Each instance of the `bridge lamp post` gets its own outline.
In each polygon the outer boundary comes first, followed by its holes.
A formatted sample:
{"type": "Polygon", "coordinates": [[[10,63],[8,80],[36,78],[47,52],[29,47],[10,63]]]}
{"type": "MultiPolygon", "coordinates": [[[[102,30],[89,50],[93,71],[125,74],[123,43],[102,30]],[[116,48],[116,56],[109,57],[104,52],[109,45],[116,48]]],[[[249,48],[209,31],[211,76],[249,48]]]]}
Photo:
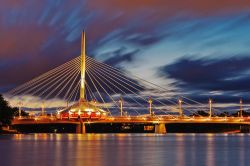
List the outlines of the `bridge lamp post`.
{"type": "Polygon", "coordinates": [[[69,101],[67,101],[66,106],[68,109],[69,105],[69,101]]]}
{"type": "Polygon", "coordinates": [[[22,102],[19,102],[19,118],[21,118],[21,110],[22,102]]]}
{"type": "Polygon", "coordinates": [[[120,116],[123,116],[123,100],[121,96],[119,101],[120,103],[120,116]]]}
{"type": "Polygon", "coordinates": [[[241,97],[240,102],[240,116],[242,119],[243,115],[243,107],[242,106],[243,102],[241,97]]]}
{"type": "Polygon", "coordinates": [[[183,102],[182,99],[178,99],[179,109],[179,116],[182,117],[183,117],[182,103],[183,102]]]}
{"type": "Polygon", "coordinates": [[[149,104],[149,111],[151,117],[152,115],[152,101],[153,103],[152,97],[150,97],[148,102],[149,104]]]}
{"type": "Polygon", "coordinates": [[[68,118],[70,121],[71,115],[72,114],[70,110],[68,113],[68,118]]]}
{"type": "Polygon", "coordinates": [[[209,118],[213,117],[212,116],[212,99],[210,97],[209,102],[209,118]]]}
{"type": "Polygon", "coordinates": [[[46,103],[42,102],[42,106],[41,115],[44,116],[45,114],[45,104],[46,103]]]}

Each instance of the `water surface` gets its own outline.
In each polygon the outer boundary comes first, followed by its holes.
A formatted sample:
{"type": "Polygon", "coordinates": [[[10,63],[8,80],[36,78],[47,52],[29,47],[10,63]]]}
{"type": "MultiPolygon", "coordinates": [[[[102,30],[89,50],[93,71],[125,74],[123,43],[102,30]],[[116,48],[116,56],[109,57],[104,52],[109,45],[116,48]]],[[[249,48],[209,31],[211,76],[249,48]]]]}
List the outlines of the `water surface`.
{"type": "Polygon", "coordinates": [[[217,165],[228,165],[237,166],[250,165],[250,134],[172,134],[161,135],[155,134],[69,134],[18,134],[16,135],[0,135],[0,166],[51,166],[94,166],[98,165],[113,166],[127,166],[125,165],[141,166],[167,165],[174,166],[195,165],[199,166],[206,165],[210,166],[217,165]]]}

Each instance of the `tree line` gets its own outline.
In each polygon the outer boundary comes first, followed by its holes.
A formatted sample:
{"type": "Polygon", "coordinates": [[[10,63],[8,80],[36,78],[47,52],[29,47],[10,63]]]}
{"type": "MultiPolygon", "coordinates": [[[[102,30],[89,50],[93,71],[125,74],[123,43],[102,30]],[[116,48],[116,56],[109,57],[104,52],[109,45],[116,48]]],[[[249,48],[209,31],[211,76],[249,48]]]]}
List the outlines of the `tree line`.
{"type": "MultiPolygon", "coordinates": [[[[12,120],[13,120],[14,116],[18,116],[19,114],[19,109],[16,107],[11,107],[8,102],[8,100],[7,102],[1,94],[0,95],[0,125],[7,126],[5,125],[10,125],[12,120]]],[[[22,111],[21,114],[23,116],[27,116],[28,114],[24,111],[22,111]]]]}

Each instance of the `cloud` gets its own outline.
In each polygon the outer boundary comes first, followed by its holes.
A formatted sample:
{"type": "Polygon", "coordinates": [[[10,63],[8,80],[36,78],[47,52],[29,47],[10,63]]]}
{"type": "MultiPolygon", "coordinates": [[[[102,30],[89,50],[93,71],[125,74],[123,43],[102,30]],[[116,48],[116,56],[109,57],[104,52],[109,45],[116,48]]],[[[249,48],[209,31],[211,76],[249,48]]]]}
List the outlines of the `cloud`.
{"type": "MultiPolygon", "coordinates": [[[[41,109],[42,105],[44,104],[45,107],[49,109],[54,108],[61,108],[66,106],[67,104],[64,100],[57,98],[46,100],[45,100],[41,98],[36,96],[26,95],[10,97],[9,95],[4,95],[5,99],[9,102],[11,106],[15,107],[19,107],[21,101],[21,103],[22,107],[32,109],[41,109]]],[[[71,104],[73,103],[68,103],[71,104]]]]}
{"type": "Polygon", "coordinates": [[[191,11],[198,14],[213,14],[217,12],[221,12],[223,10],[230,10],[237,11],[241,10],[248,9],[250,5],[250,3],[245,1],[230,0],[224,1],[224,0],[219,2],[215,0],[211,0],[204,2],[205,1],[195,0],[181,1],[163,0],[141,0],[127,1],[123,0],[119,1],[113,0],[104,1],[106,2],[96,0],[92,0],[89,4],[91,8],[100,10],[104,10],[108,12],[115,11],[124,11],[129,12],[126,14],[132,14],[135,12],[141,11],[142,9],[146,9],[149,11],[157,12],[160,13],[165,16],[167,15],[171,15],[173,13],[185,11],[191,11]]]}
{"type": "Polygon", "coordinates": [[[126,39],[128,42],[136,44],[140,46],[147,46],[155,44],[159,42],[166,37],[165,35],[161,34],[162,35],[158,34],[151,35],[149,34],[133,34],[135,35],[128,36],[126,39]]]}
{"type": "MultiPolygon", "coordinates": [[[[207,32],[214,24],[210,25],[208,20],[203,20],[203,17],[217,16],[211,18],[211,22],[220,15],[231,15],[249,9],[250,3],[235,0],[221,1],[220,2],[212,0],[205,3],[199,0],[186,1],[181,3],[176,1],[168,0],[145,0],[125,1],[109,0],[105,1],[95,0],[52,1],[12,0],[5,0],[1,2],[0,11],[0,79],[0,91],[2,92],[12,88],[73,58],[80,54],[80,36],[82,29],[86,29],[87,35],[87,53],[97,53],[93,55],[103,57],[105,63],[121,68],[123,64],[135,62],[136,56],[141,55],[143,51],[149,49],[169,37],[177,38],[180,41],[185,39],[186,36],[193,38],[185,44],[193,44],[194,40],[200,41],[207,37],[207,32]],[[194,33],[201,34],[201,29],[205,30],[199,39],[195,38],[194,33]],[[103,46],[106,49],[100,50],[97,49],[103,46]],[[117,49],[110,50],[111,47],[117,49]]],[[[247,65],[240,61],[236,69],[231,69],[224,63],[214,60],[208,62],[204,59],[185,59],[169,67],[163,67],[162,72],[170,77],[179,81],[174,84],[191,91],[196,89],[207,90],[215,90],[228,91],[236,89],[241,90],[246,90],[249,83],[249,78],[243,74],[247,71],[247,65]],[[209,71],[203,68],[208,68],[214,72],[209,76],[202,75],[209,71]],[[194,76],[194,72],[198,72],[199,79],[194,76]],[[217,66],[225,66],[225,72],[220,68],[217,66]],[[179,67],[185,71],[179,71],[179,67]],[[239,73],[241,77],[236,77],[239,73]],[[221,81],[221,76],[224,76],[221,81]]],[[[118,86],[118,84],[111,80],[110,87],[114,90],[119,91],[114,85],[118,86]]],[[[248,19],[239,22],[235,22],[232,29],[248,19]]],[[[123,91],[130,93],[127,89],[123,88],[123,91]]],[[[218,42],[226,43],[224,39],[218,42]]],[[[100,88],[101,93],[106,93],[100,88]]],[[[170,57],[162,57],[161,58],[167,59],[170,57]]],[[[218,23],[224,21],[219,19],[218,23]]],[[[95,91],[93,85],[91,90],[95,91]]],[[[153,54],[158,54],[158,52],[153,52],[153,54]]],[[[215,44],[214,40],[210,43],[215,44]]],[[[107,79],[111,78],[106,76],[107,79]]]]}
{"type": "Polygon", "coordinates": [[[103,62],[105,63],[112,66],[119,66],[120,63],[127,62],[132,62],[136,54],[138,54],[139,50],[139,49],[131,51],[126,51],[128,50],[124,47],[121,47],[121,48],[111,52],[105,53],[99,56],[105,57],[109,57],[103,62]]]}
{"type": "Polygon", "coordinates": [[[240,57],[235,56],[235,57],[224,58],[220,59],[202,59],[182,58],[178,60],[172,64],[164,66],[160,70],[161,74],[165,75],[166,77],[171,78],[176,80],[175,84],[178,86],[187,88],[207,90],[214,91],[220,91],[241,90],[246,91],[250,90],[249,84],[250,82],[250,78],[249,74],[250,70],[250,56],[238,56],[240,57]]]}

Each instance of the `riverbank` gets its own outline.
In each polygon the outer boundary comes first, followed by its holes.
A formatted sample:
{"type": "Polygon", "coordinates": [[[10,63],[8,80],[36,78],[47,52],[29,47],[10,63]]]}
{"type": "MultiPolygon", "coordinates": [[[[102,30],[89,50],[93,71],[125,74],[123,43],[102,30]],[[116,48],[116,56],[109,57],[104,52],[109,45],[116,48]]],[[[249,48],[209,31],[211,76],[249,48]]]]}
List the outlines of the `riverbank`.
{"type": "Polygon", "coordinates": [[[0,127],[0,134],[17,134],[20,133],[16,130],[11,129],[8,127],[0,127]]]}

